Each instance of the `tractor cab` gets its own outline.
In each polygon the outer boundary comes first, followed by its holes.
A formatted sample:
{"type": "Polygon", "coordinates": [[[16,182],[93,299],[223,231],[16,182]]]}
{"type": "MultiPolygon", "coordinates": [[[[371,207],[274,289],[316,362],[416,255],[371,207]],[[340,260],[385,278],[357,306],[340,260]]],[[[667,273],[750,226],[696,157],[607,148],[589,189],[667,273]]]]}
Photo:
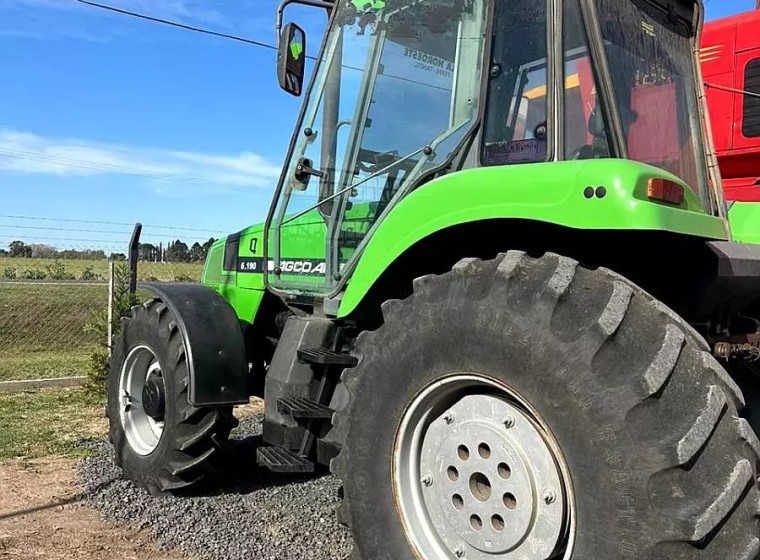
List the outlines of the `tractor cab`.
{"type": "MultiPolygon", "coordinates": [[[[374,231],[401,199],[425,184],[454,171],[485,166],[507,166],[577,160],[620,158],[645,163],[668,172],[695,196],[706,213],[717,214],[724,203],[717,188],[711,191],[694,59],[695,33],[702,16],[699,5],[685,0],[567,0],[559,2],[464,0],[392,0],[368,2],[345,0],[332,7],[329,24],[266,227],[269,266],[265,279],[270,290],[334,297],[350,275],[374,231]],[[309,256],[311,274],[295,274],[291,264],[309,256]]],[[[292,55],[301,53],[305,34],[291,23],[281,35],[281,66],[292,71],[281,72],[283,89],[300,96],[303,67],[292,55]]]]}

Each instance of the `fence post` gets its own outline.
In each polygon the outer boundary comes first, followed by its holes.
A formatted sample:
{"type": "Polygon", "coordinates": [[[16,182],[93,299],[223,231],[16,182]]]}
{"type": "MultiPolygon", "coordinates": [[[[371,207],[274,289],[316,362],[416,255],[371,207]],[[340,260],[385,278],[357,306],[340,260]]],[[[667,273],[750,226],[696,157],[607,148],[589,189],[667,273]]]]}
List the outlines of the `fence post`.
{"type": "Polygon", "coordinates": [[[110,358],[112,352],[113,332],[114,297],[115,287],[115,264],[112,260],[109,264],[108,302],[107,315],[107,319],[108,353],[110,358]]]}
{"type": "Polygon", "coordinates": [[[136,292],[137,280],[137,267],[139,256],[139,244],[142,227],[142,223],[136,223],[134,227],[130,242],[129,251],[129,291],[130,297],[134,297],[136,292]]]}

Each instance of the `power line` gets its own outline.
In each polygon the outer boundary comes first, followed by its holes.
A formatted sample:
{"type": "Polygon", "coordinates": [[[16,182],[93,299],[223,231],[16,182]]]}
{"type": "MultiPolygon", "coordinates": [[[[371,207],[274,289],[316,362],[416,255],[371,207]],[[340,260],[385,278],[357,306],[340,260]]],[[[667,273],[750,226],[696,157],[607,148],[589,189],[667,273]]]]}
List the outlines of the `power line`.
{"type": "Polygon", "coordinates": [[[34,226],[29,226],[14,224],[0,224],[0,228],[12,228],[30,230],[58,231],[67,232],[90,233],[96,233],[119,234],[129,235],[132,232],[124,231],[117,231],[71,228],[48,227],[34,226]]]}
{"type": "MultiPolygon", "coordinates": [[[[29,230],[38,231],[44,231],[84,233],[105,234],[124,235],[125,243],[129,238],[131,232],[124,231],[100,230],[73,228],[46,227],[36,226],[26,226],[14,224],[0,224],[0,228],[8,228],[29,230]]],[[[164,239],[176,237],[168,233],[164,234],[154,233],[150,233],[140,236],[144,238],[164,239]]],[[[24,234],[12,234],[2,233],[6,236],[11,236],[22,237],[24,234]]],[[[198,239],[198,236],[191,236],[192,239],[198,239]]],[[[99,239],[91,239],[91,241],[97,242],[99,239]]]]}
{"type": "MultiPolygon", "coordinates": [[[[100,230],[73,228],[50,227],[34,226],[27,226],[15,224],[0,224],[0,228],[10,228],[30,230],[41,231],[72,232],[81,233],[115,234],[130,236],[132,232],[128,231],[100,230]]],[[[161,237],[159,238],[173,237],[169,234],[147,234],[146,237],[161,237]]]]}
{"type": "Polygon", "coordinates": [[[166,25],[190,31],[209,35],[232,40],[276,51],[279,49],[276,46],[248,38],[198,27],[192,26],[174,21],[147,15],[88,0],[73,0],[88,6],[152,22],[166,25]]]}
{"type": "MultiPolygon", "coordinates": [[[[0,215],[0,218],[9,219],[64,222],[71,223],[78,223],[98,225],[103,225],[126,226],[133,227],[135,223],[90,220],[58,218],[12,215],[0,215]]],[[[204,233],[225,234],[225,232],[218,230],[205,229],[163,225],[147,224],[143,224],[143,228],[162,229],[176,231],[203,232],[204,233]]]]}
{"type": "MultiPolygon", "coordinates": [[[[277,46],[239,36],[218,32],[152,16],[86,0],[74,0],[78,2],[93,7],[136,18],[156,23],[167,25],[186,30],[234,40],[275,51],[279,50],[277,46]]],[[[399,76],[385,75],[386,78],[393,79],[445,91],[451,91],[446,88],[399,76]]],[[[342,64],[343,68],[357,71],[364,72],[363,68],[350,65],[342,64]]],[[[316,61],[317,57],[309,55],[305,55],[307,59],[316,61]]]]}
{"type": "MultiPolygon", "coordinates": [[[[30,236],[4,233],[0,233],[0,238],[5,238],[13,240],[24,241],[33,240],[40,241],[44,241],[48,243],[54,243],[60,241],[69,241],[86,242],[96,246],[107,244],[122,246],[127,246],[129,243],[129,237],[125,235],[125,238],[118,240],[109,239],[77,238],[50,236],[30,236]]],[[[156,234],[141,235],[141,241],[148,240],[155,244],[163,242],[167,243],[173,240],[171,236],[163,236],[156,234]]],[[[192,237],[190,241],[196,241],[192,237]]],[[[111,233],[120,233],[118,232],[108,232],[111,233]]]]}
{"type": "MultiPolygon", "coordinates": [[[[42,217],[23,216],[15,215],[0,215],[0,218],[37,221],[49,221],[100,225],[121,226],[126,226],[133,227],[135,223],[90,220],[42,217]]],[[[144,228],[169,230],[172,231],[182,231],[206,233],[218,234],[223,235],[228,232],[219,230],[195,228],[152,224],[143,224],[144,228]]],[[[131,231],[125,232],[103,231],[103,233],[131,233],[131,231]]],[[[15,225],[10,225],[9,227],[15,227],[15,225]]]]}
{"type": "MultiPolygon", "coordinates": [[[[24,240],[33,240],[53,242],[60,241],[70,241],[94,243],[98,245],[102,245],[107,244],[112,245],[124,246],[128,245],[128,240],[98,240],[79,238],[58,237],[50,238],[52,237],[26,236],[24,240]]],[[[11,239],[18,239],[18,236],[4,234],[0,234],[0,237],[11,239]]]]}

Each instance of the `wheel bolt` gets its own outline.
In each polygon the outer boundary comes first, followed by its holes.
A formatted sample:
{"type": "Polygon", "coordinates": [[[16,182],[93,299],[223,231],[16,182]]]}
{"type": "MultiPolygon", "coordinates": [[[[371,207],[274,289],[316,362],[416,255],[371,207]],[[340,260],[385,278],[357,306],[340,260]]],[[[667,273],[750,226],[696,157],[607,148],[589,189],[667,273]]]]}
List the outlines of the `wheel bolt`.
{"type": "Polygon", "coordinates": [[[458,546],[454,549],[454,553],[457,558],[463,558],[465,555],[465,550],[462,546],[458,546]]]}
{"type": "Polygon", "coordinates": [[[453,412],[449,411],[445,413],[443,417],[446,423],[449,424],[453,423],[455,416],[453,412]]]}
{"type": "Polygon", "coordinates": [[[546,489],[543,493],[543,498],[546,504],[549,505],[555,502],[557,497],[555,492],[554,491],[550,489],[546,489]]]}
{"type": "Polygon", "coordinates": [[[424,486],[428,487],[432,485],[433,483],[433,479],[432,475],[428,474],[427,474],[421,478],[421,482],[424,486]]]}
{"type": "Polygon", "coordinates": [[[515,424],[515,419],[513,416],[509,415],[509,416],[505,417],[503,421],[504,426],[508,429],[512,428],[515,424]]]}

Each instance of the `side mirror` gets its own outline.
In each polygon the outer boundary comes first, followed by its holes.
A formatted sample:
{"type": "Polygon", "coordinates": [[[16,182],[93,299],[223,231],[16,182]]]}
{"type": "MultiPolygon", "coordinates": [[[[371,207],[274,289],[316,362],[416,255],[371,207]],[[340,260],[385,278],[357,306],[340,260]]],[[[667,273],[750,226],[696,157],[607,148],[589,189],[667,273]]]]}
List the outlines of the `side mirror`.
{"type": "Polygon", "coordinates": [[[278,78],[280,87],[287,92],[295,96],[300,96],[302,91],[305,72],[306,44],[306,35],[303,29],[293,23],[288,23],[280,35],[278,50],[278,78]]]}

